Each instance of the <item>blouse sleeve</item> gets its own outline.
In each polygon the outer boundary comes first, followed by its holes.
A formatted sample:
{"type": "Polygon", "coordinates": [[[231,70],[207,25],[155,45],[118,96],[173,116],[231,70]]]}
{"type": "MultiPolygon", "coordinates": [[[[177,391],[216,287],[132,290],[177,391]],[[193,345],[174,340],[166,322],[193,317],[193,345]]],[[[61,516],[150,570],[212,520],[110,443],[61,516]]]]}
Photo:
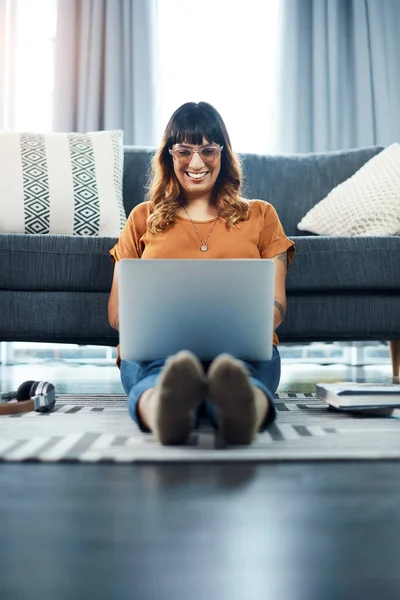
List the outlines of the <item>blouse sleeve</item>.
{"type": "Polygon", "coordinates": [[[294,241],[288,238],[285,233],[275,208],[270,204],[266,202],[263,225],[260,237],[260,254],[262,258],[273,258],[287,251],[288,267],[289,267],[293,259],[295,251],[295,245],[294,241]]]}
{"type": "Polygon", "coordinates": [[[142,249],[140,241],[146,230],[147,216],[141,205],[137,205],[131,212],[117,242],[113,248],[109,251],[111,259],[115,262],[125,258],[141,258],[143,249],[142,249]]]}

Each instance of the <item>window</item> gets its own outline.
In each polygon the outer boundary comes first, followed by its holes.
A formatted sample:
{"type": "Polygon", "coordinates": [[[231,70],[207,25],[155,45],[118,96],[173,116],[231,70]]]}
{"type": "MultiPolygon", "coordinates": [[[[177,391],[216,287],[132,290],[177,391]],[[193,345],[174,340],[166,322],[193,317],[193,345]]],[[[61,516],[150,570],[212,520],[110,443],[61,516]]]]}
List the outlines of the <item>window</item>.
{"type": "Polygon", "coordinates": [[[5,64],[4,79],[3,100],[4,109],[3,118],[4,129],[22,131],[50,131],[52,126],[52,107],[54,52],[56,28],[57,0],[7,0],[6,5],[5,64]]]}
{"type": "Polygon", "coordinates": [[[199,6],[185,0],[158,0],[159,78],[159,113],[158,134],[160,138],[171,115],[183,102],[203,100],[212,103],[221,114],[227,126],[233,147],[237,152],[271,152],[274,148],[273,121],[274,100],[276,92],[277,37],[280,0],[250,0],[238,3],[227,0],[203,0],[199,6]]]}

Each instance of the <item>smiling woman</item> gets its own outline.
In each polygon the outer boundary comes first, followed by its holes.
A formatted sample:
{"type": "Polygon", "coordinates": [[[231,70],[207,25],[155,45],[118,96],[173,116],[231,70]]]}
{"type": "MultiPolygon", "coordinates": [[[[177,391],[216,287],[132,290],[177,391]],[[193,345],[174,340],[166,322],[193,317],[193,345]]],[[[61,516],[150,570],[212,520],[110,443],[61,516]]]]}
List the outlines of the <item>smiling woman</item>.
{"type": "MultiPolygon", "coordinates": [[[[230,138],[224,122],[219,114],[210,104],[203,102],[198,103],[188,102],[175,111],[169,121],[160,146],[153,160],[153,177],[148,196],[153,210],[149,220],[149,230],[155,234],[160,233],[176,216],[203,221],[217,217],[224,218],[231,228],[248,215],[248,204],[240,198],[241,180],[241,169],[239,161],[232,149],[230,138]]],[[[206,242],[202,240],[203,251],[208,250],[206,242]]]]}
{"type": "MultiPolygon", "coordinates": [[[[241,196],[242,174],[240,162],[232,147],[226,127],[218,111],[207,102],[187,102],[175,110],[168,122],[159,147],[153,157],[150,183],[146,201],[139,204],[132,210],[117,242],[109,252],[115,264],[108,306],[109,324],[119,331],[119,261],[126,259],[140,259],[145,261],[143,269],[149,268],[154,259],[192,259],[191,267],[196,278],[196,265],[203,259],[249,259],[261,265],[260,259],[271,259],[265,266],[273,269],[273,286],[268,287],[274,295],[275,304],[270,316],[275,330],[283,320],[286,307],[285,279],[287,269],[294,255],[294,242],[287,238],[274,207],[263,200],[247,200],[241,196]]],[[[250,444],[258,430],[268,427],[275,419],[274,396],[280,378],[280,358],[277,348],[278,338],[275,332],[266,334],[266,344],[272,343],[273,349],[268,360],[254,362],[230,355],[214,353],[213,361],[201,362],[194,353],[185,349],[171,356],[159,356],[160,350],[155,350],[151,361],[139,362],[118,357],[117,363],[121,370],[121,380],[127,394],[130,414],[143,432],[153,431],[160,442],[167,445],[184,443],[203,411],[214,426],[219,427],[223,439],[229,444],[250,444]]],[[[209,317],[194,310],[190,318],[200,319],[206,337],[210,322],[209,317]]],[[[230,328],[236,327],[237,314],[229,302],[223,308],[231,317],[230,328]]],[[[183,309],[182,290],[176,289],[176,304],[183,309]]],[[[158,326],[156,333],[159,337],[172,334],[158,326]]],[[[178,329],[183,326],[180,320],[173,325],[178,329]]],[[[234,281],[240,286],[240,277],[236,274],[234,281]]],[[[209,298],[211,305],[216,299],[209,298]]]]}

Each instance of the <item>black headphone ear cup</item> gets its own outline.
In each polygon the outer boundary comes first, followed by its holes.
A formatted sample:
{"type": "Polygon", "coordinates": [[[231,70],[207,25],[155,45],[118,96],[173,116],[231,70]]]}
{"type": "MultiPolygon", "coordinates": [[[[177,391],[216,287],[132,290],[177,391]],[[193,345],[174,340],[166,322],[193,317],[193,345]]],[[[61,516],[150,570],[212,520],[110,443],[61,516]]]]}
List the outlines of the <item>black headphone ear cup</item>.
{"type": "Polygon", "coordinates": [[[31,382],[32,384],[30,390],[30,398],[35,397],[33,396],[37,395],[37,389],[40,383],[43,383],[40,381],[33,381],[31,382]]]}
{"type": "Polygon", "coordinates": [[[17,401],[22,401],[29,400],[31,397],[31,389],[33,385],[33,384],[38,383],[33,380],[29,380],[21,384],[18,389],[16,397],[17,401]]]}

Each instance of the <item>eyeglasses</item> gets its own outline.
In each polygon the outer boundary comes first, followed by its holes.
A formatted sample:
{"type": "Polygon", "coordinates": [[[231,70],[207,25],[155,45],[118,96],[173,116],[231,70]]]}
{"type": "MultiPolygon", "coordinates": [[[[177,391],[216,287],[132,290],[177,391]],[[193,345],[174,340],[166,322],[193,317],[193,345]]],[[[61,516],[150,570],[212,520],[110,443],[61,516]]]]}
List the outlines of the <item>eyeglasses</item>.
{"type": "Polygon", "coordinates": [[[183,163],[187,163],[191,162],[194,153],[198,153],[204,163],[211,163],[219,156],[223,149],[223,146],[213,146],[209,145],[197,150],[187,147],[178,147],[174,149],[169,149],[169,153],[175,157],[179,162],[183,163]]]}

